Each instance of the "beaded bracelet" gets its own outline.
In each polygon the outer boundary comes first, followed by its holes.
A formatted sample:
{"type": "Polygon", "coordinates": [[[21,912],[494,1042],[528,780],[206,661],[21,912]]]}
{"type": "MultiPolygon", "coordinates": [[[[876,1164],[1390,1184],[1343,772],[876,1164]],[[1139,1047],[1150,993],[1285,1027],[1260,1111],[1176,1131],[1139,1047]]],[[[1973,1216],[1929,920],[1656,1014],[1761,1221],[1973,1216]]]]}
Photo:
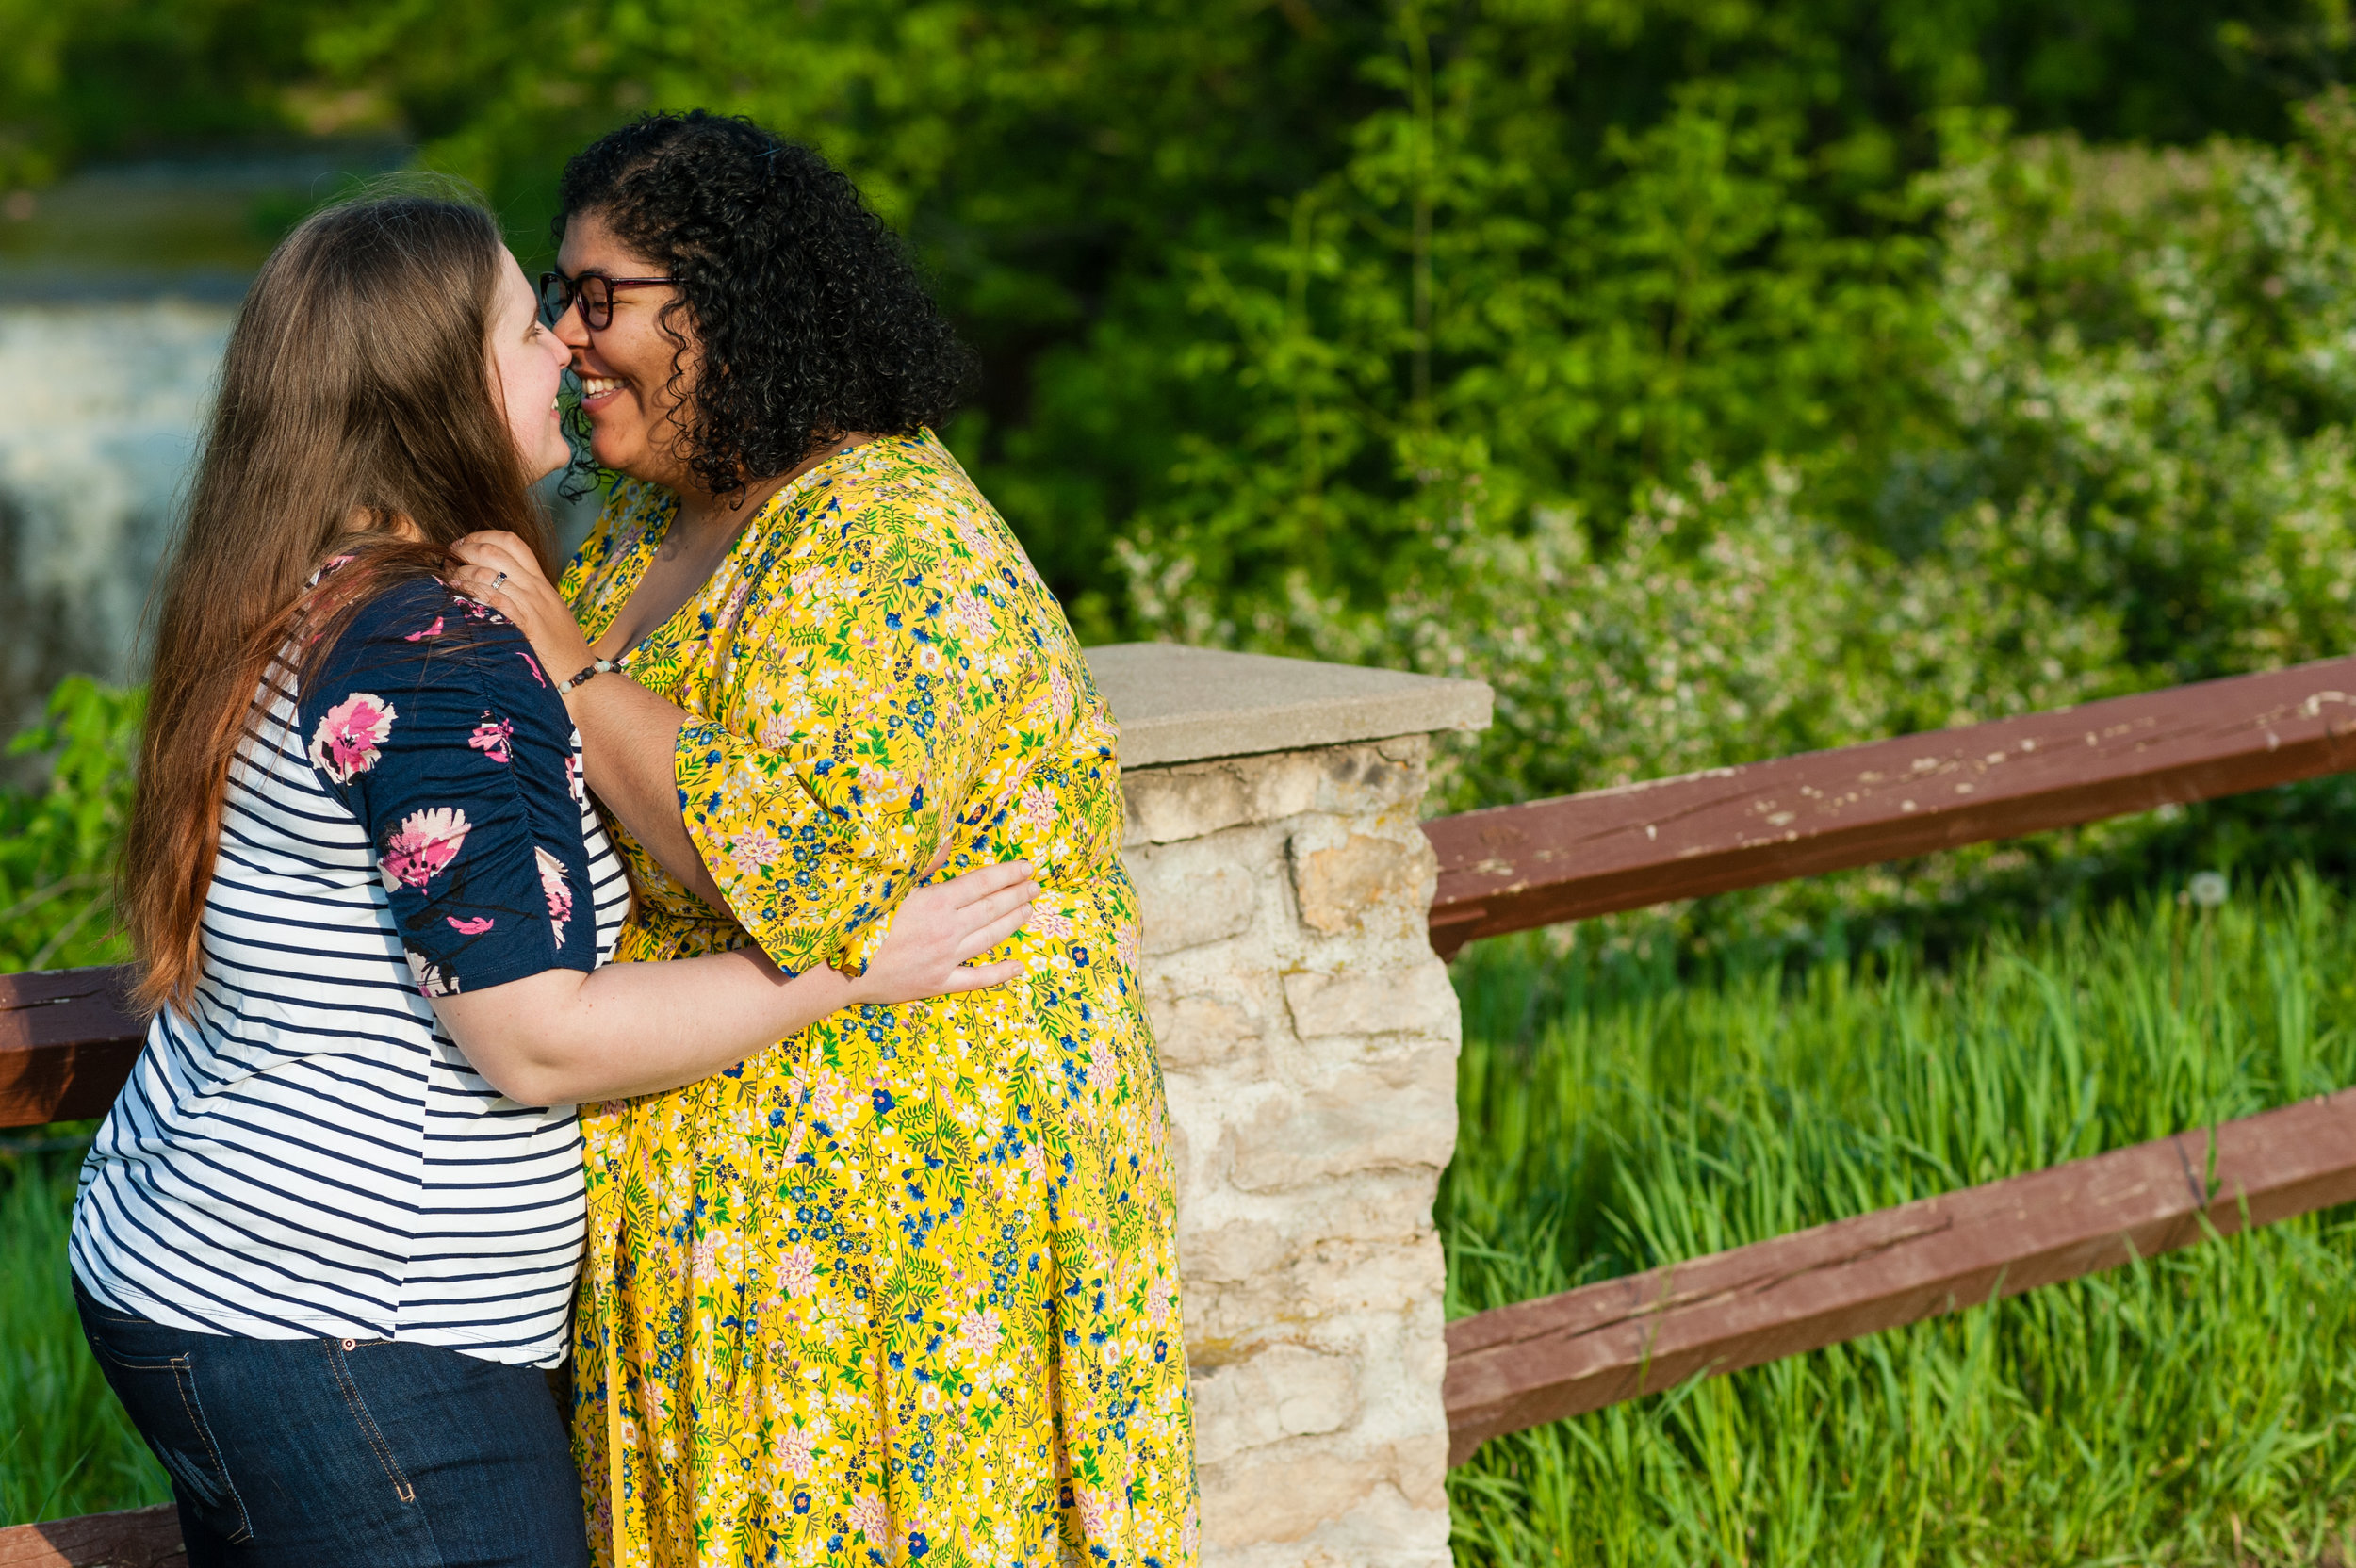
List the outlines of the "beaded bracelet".
{"type": "Polygon", "coordinates": [[[615,661],[599,658],[575,675],[558,683],[554,689],[557,694],[561,696],[582,685],[599,674],[613,672],[621,667],[615,661]]]}

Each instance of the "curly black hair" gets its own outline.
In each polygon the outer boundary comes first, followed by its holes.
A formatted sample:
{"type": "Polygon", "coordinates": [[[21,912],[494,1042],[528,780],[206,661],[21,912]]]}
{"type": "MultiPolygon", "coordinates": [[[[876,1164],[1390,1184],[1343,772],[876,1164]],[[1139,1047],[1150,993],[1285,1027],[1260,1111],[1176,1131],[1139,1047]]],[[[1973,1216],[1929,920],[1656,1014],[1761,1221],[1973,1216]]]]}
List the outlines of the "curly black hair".
{"type": "Polygon", "coordinates": [[[652,115],[607,134],[570,159],[561,178],[555,237],[578,215],[596,215],[625,244],[665,268],[679,290],[660,319],[682,344],[672,369],[691,471],[716,496],[739,494],[750,481],[797,467],[823,443],[855,431],[903,435],[947,420],[973,373],[973,359],[941,314],[899,237],[866,205],[851,180],[807,146],[772,134],[749,120],[698,111],[652,115]],[[682,309],[702,350],[700,375],[690,389],[681,371],[687,343],[675,319],[682,309]]]}

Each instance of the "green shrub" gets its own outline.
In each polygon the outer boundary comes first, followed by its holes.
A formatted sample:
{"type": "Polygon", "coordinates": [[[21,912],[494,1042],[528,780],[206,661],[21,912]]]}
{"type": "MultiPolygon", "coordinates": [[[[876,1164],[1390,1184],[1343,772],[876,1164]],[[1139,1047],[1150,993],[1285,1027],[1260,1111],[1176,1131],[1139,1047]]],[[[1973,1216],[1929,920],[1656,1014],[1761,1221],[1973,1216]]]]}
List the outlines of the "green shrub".
{"type": "Polygon", "coordinates": [[[127,952],[113,923],[113,874],[130,804],[143,693],[112,689],[81,676],[63,680],[48,701],[46,720],[9,742],[10,755],[44,757],[47,777],[35,787],[0,787],[0,972],[122,961],[127,952]]]}
{"type": "MultiPolygon", "coordinates": [[[[1573,356],[1579,334],[1526,319],[1477,355],[1491,394],[1457,413],[1469,433],[1427,447],[1425,488],[1349,531],[1388,562],[1384,594],[1353,596],[1301,561],[1278,583],[1246,591],[1220,564],[1219,507],[1286,536],[1268,490],[1281,469],[1306,497],[1305,457],[1235,452],[1198,473],[1197,522],[1153,514],[1127,553],[1137,612],[1165,632],[1486,678],[1499,691],[1499,720],[1448,786],[1455,807],[1589,788],[2019,712],[2347,651],[2356,645],[2356,258],[2347,172],[2356,165],[2356,110],[2337,95],[2306,106],[2303,141],[2287,151],[2218,141],[2194,152],[2086,148],[2070,138],[1993,139],[1957,120],[1946,166],[1916,182],[1914,200],[1938,219],[1918,321],[1897,260],[1882,291],[1808,300],[1827,332],[1907,351],[1912,362],[1826,372],[1845,384],[1878,374],[1922,416],[1891,444],[1816,449],[1726,468],[1736,447],[1693,444],[1698,466],[1644,491],[1625,516],[1599,517],[1529,441],[1512,442],[1570,392],[1509,369],[1516,355],[1573,356]],[[1838,316],[1870,296],[1876,324],[1838,316]]],[[[1269,345],[1243,396],[1279,424],[1350,402],[1306,346],[1269,345]]],[[[1512,290],[1502,279],[1475,292],[1492,312],[1512,290]]]]}

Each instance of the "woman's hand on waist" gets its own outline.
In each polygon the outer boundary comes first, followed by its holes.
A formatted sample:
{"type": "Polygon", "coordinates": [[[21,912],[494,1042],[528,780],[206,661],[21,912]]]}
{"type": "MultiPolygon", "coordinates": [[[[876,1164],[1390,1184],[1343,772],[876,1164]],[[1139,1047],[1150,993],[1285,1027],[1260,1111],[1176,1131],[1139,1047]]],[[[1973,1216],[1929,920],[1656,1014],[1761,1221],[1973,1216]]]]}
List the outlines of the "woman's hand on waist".
{"type": "Polygon", "coordinates": [[[967,961],[997,946],[1028,922],[1039,889],[1028,861],[1017,860],[973,870],[948,882],[916,888],[905,897],[892,916],[892,929],[863,973],[851,982],[858,1004],[892,1004],[967,992],[1002,984],[1021,973],[1022,964],[1012,959],[973,967],[967,961]]]}

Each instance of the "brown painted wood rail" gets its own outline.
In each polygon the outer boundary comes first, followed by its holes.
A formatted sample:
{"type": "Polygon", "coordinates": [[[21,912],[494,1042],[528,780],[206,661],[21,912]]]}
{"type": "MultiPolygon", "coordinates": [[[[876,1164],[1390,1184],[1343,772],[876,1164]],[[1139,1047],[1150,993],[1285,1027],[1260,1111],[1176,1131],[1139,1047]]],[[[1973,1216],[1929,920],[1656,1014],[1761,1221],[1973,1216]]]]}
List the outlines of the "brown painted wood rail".
{"type": "Polygon", "coordinates": [[[1880,1211],[1461,1319],[1448,1326],[1445,1393],[1453,1465],[1490,1438],[1661,1391],[1694,1376],[1727,1373],[2111,1267],[2202,1240],[2356,1199],[2356,1088],[2310,1102],[1880,1211]]]}
{"type": "Polygon", "coordinates": [[[0,975],[0,1128],[103,1116],[128,1075],[143,1040],[145,1028],[125,1012],[126,968],[94,968],[0,975]]]}
{"type": "Polygon", "coordinates": [[[0,1568],[186,1568],[187,1558],[175,1508],[166,1505],[0,1528],[0,1568]]]}
{"type": "Polygon", "coordinates": [[[1474,939],[1850,868],[2285,783],[2356,767],[2356,658],[2338,659],[2004,720],[1437,819],[1425,825],[1440,864],[1430,930],[1444,957],[1474,939]]]}

